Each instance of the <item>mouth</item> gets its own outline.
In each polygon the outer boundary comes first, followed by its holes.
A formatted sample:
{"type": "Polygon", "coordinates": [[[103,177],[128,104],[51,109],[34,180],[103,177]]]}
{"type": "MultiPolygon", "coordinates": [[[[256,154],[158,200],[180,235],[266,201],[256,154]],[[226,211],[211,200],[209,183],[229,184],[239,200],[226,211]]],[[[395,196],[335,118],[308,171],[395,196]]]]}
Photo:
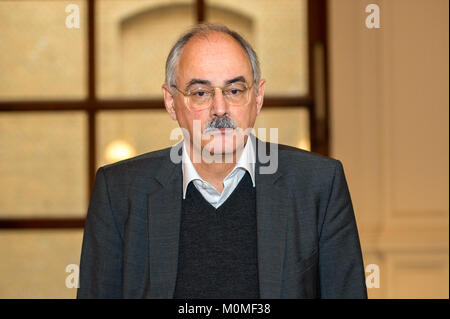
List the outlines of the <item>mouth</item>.
{"type": "Polygon", "coordinates": [[[214,135],[221,134],[229,134],[233,132],[234,132],[235,129],[233,128],[213,128],[215,129],[211,129],[206,133],[214,135]]]}

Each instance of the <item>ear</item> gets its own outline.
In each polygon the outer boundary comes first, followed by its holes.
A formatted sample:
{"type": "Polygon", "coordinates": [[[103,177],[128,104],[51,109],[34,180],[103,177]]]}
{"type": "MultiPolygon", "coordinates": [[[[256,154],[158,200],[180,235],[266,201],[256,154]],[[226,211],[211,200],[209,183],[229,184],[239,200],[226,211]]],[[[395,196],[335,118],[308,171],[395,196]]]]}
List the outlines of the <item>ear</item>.
{"type": "Polygon", "coordinates": [[[259,83],[257,96],[256,97],[257,112],[255,113],[258,115],[263,105],[264,95],[265,87],[265,83],[266,83],[265,79],[261,79],[259,83]]]}
{"type": "Polygon", "coordinates": [[[174,98],[167,84],[164,84],[162,87],[164,101],[165,107],[167,111],[172,119],[173,120],[177,120],[176,115],[174,103],[174,98]]]}

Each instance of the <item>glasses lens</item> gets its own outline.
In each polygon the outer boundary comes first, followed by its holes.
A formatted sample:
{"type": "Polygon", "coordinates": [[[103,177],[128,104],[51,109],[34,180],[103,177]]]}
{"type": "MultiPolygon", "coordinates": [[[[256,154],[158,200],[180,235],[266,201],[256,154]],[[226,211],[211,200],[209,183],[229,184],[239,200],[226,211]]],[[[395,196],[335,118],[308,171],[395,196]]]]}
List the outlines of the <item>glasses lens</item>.
{"type": "MultiPolygon", "coordinates": [[[[207,86],[199,85],[189,90],[189,95],[187,96],[188,102],[189,107],[194,110],[199,110],[207,108],[211,106],[214,95],[214,88],[207,86]]],[[[227,104],[233,106],[239,106],[244,105],[248,102],[249,96],[249,88],[245,82],[235,82],[223,88],[223,96],[227,104]]]]}
{"type": "Polygon", "coordinates": [[[190,90],[189,100],[189,104],[191,108],[196,109],[208,108],[211,102],[213,93],[212,92],[212,88],[205,86],[198,86],[190,90]]]}
{"type": "Polygon", "coordinates": [[[243,105],[247,103],[249,94],[247,94],[248,88],[246,84],[242,82],[235,82],[226,87],[225,87],[223,91],[226,99],[230,105],[243,105]]]}

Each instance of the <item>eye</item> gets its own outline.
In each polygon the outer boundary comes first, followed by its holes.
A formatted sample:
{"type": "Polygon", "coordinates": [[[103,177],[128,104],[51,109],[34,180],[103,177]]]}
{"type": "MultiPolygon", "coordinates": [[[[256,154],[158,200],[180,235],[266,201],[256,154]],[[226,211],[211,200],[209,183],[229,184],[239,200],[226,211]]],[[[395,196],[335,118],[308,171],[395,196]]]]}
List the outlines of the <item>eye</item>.
{"type": "Polygon", "coordinates": [[[238,96],[242,94],[243,92],[243,90],[236,88],[231,88],[225,91],[227,95],[232,96],[238,96]]]}
{"type": "Polygon", "coordinates": [[[196,98],[200,98],[204,99],[209,97],[210,96],[210,92],[208,90],[200,89],[196,89],[191,92],[192,97],[196,98]]]}
{"type": "Polygon", "coordinates": [[[246,91],[246,87],[244,83],[238,82],[234,83],[233,83],[230,85],[224,90],[227,95],[231,97],[236,97],[240,96],[246,91]]]}

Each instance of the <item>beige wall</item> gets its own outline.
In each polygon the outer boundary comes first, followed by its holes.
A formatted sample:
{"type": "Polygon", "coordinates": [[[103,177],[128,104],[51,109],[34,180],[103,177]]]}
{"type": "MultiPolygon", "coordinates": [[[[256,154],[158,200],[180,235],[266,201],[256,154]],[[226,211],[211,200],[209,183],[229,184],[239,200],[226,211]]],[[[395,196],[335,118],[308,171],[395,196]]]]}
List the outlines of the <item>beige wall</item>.
{"type": "Polygon", "coordinates": [[[84,83],[87,71],[86,40],[87,33],[84,28],[76,29],[66,29],[65,24],[65,8],[70,4],[75,4],[79,7],[80,15],[80,25],[86,25],[87,10],[86,1],[0,1],[0,100],[73,99],[81,99],[86,97],[87,91],[84,83]]]}
{"type": "Polygon", "coordinates": [[[448,0],[399,0],[387,1],[331,0],[329,4],[330,70],[330,107],[331,117],[332,155],[343,161],[357,216],[366,264],[379,264],[381,283],[380,288],[369,289],[369,296],[373,298],[449,298],[448,260],[449,172],[449,91],[448,0]],[[365,8],[368,3],[377,3],[381,11],[381,29],[369,29],[365,27],[366,12],[365,8]]]}

